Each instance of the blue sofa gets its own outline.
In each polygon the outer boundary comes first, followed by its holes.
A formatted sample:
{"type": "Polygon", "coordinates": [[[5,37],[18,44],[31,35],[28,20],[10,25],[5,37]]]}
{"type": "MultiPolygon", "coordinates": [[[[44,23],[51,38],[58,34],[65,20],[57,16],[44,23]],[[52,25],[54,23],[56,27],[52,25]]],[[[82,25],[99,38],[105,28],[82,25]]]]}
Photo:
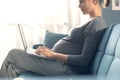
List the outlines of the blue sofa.
{"type": "MultiPolygon", "coordinates": [[[[58,76],[46,77],[42,77],[37,74],[30,72],[25,73],[19,76],[19,78],[22,78],[26,80],[119,80],[120,78],[120,24],[114,24],[113,26],[113,24],[109,26],[104,34],[104,35],[100,43],[99,47],[97,51],[94,59],[92,65],[91,63],[90,70],[91,74],[89,75],[82,75],[66,76],[58,76]]],[[[39,46],[38,45],[34,45],[34,47],[35,49],[35,46],[39,46]]]]}

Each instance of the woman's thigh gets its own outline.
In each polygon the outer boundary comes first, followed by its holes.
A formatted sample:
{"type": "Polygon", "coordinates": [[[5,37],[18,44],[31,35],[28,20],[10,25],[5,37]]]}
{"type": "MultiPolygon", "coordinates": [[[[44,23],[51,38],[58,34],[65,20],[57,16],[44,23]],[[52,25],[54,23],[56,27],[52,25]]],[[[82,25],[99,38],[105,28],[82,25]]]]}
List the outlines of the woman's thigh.
{"type": "Polygon", "coordinates": [[[23,50],[18,49],[14,49],[10,51],[9,54],[9,61],[19,67],[25,69],[23,70],[34,72],[39,74],[48,75],[60,75],[71,74],[72,72],[67,65],[63,65],[65,64],[60,61],[53,59],[52,59],[45,57],[41,57],[35,56],[28,54],[23,50]]]}

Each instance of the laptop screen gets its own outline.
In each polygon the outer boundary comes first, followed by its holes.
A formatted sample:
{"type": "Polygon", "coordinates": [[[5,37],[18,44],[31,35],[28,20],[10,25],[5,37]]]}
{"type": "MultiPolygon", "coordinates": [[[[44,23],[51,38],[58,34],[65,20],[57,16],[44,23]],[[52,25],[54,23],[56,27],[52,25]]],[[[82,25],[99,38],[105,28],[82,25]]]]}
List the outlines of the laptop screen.
{"type": "Polygon", "coordinates": [[[26,51],[27,48],[27,44],[24,33],[23,28],[21,24],[18,24],[18,29],[20,33],[20,36],[22,40],[23,46],[26,51]]]}

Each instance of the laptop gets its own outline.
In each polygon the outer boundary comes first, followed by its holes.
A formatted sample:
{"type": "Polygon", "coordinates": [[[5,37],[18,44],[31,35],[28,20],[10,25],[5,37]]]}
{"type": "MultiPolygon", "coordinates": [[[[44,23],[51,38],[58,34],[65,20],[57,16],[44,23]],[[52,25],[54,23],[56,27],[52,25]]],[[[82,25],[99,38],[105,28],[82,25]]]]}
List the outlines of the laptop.
{"type": "Polygon", "coordinates": [[[23,28],[21,24],[16,25],[18,26],[18,28],[22,42],[25,52],[29,54],[41,57],[46,57],[43,55],[39,55],[35,53],[36,50],[32,48],[29,48],[27,45],[27,44],[24,33],[23,28]]]}

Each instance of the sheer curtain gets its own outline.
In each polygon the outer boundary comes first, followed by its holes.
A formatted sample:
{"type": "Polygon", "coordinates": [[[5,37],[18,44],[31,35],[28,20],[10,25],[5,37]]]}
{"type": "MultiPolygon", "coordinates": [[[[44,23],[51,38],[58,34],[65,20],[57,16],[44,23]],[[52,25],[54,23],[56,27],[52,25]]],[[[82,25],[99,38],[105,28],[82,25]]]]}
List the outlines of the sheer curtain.
{"type": "MultiPolygon", "coordinates": [[[[0,0],[0,8],[1,12],[0,17],[0,23],[3,24],[14,25],[15,28],[16,26],[16,32],[17,30],[17,24],[21,24],[23,26],[25,34],[27,40],[28,46],[32,47],[33,44],[40,43],[42,42],[45,34],[45,30],[47,30],[58,33],[68,34],[70,29],[74,27],[78,26],[85,23],[89,17],[83,16],[83,15],[80,11],[78,7],[78,0],[0,0]]],[[[19,32],[16,33],[16,38],[13,39],[16,39],[15,45],[17,45],[14,47],[20,48],[22,47],[19,32]]]]}
{"type": "Polygon", "coordinates": [[[78,7],[78,0],[0,0],[0,38],[0,45],[0,65],[1,67],[2,62],[7,54],[9,50],[10,50],[13,48],[23,48],[23,46],[21,40],[20,35],[18,31],[17,24],[21,24],[23,27],[27,42],[29,47],[32,47],[32,45],[38,43],[42,43],[45,34],[45,30],[47,30],[58,33],[69,34],[69,31],[71,28],[79,26],[85,23],[89,18],[88,16],[84,16],[80,11],[78,7]]]}

